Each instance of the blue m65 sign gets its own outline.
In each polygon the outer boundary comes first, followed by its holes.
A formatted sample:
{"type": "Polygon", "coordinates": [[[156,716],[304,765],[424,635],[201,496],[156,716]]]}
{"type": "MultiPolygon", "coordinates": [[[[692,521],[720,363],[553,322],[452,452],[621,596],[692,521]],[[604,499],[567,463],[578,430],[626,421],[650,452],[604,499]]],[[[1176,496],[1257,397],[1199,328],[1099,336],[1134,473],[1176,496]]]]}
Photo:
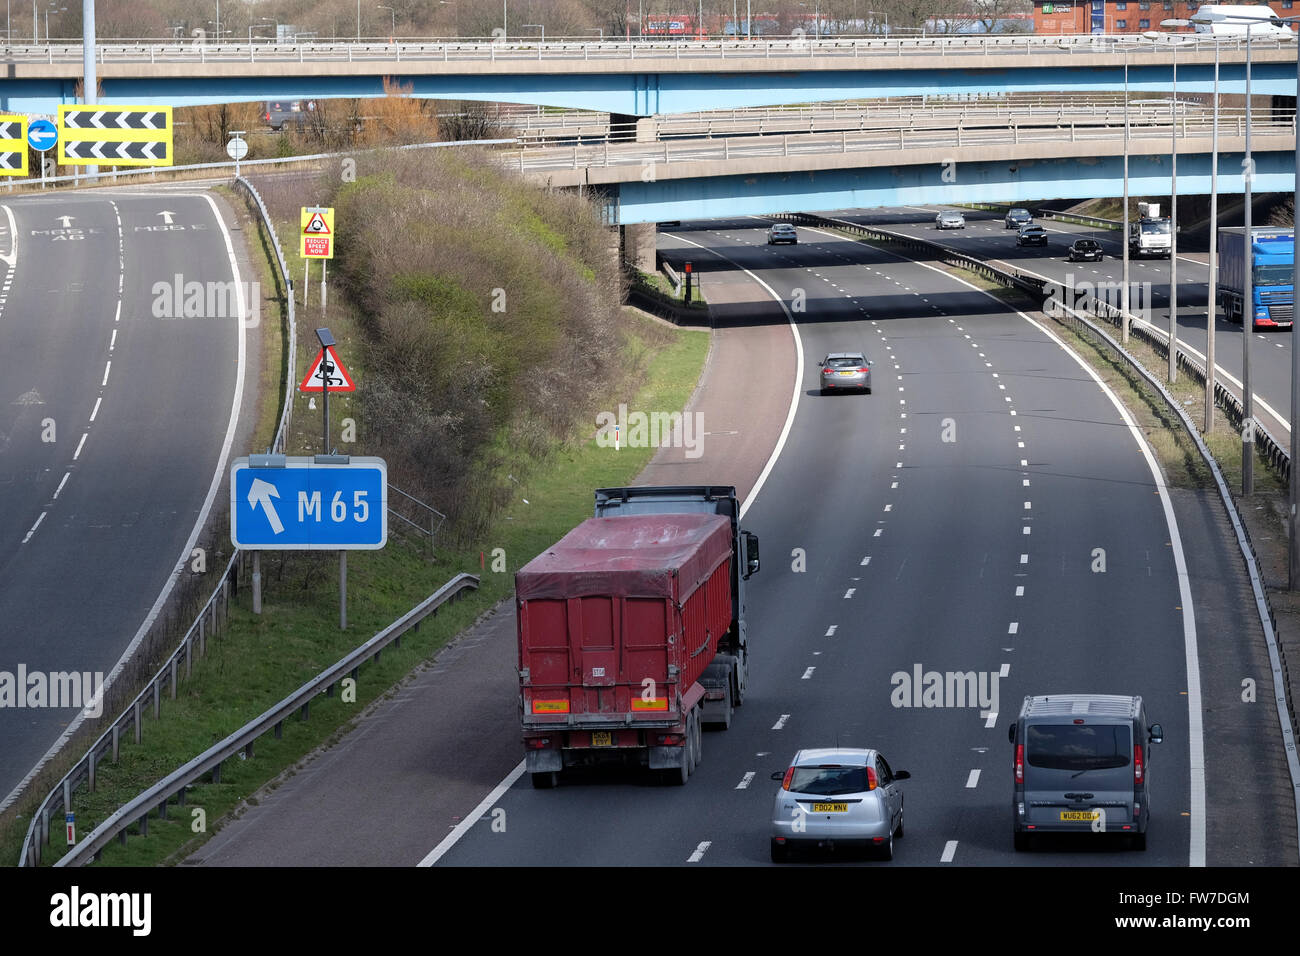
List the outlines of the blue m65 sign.
{"type": "Polygon", "coordinates": [[[385,460],[374,457],[355,457],[324,461],[309,457],[262,455],[236,459],[231,470],[231,538],[236,548],[258,550],[373,550],[385,547],[387,536],[387,488],[385,460]]]}

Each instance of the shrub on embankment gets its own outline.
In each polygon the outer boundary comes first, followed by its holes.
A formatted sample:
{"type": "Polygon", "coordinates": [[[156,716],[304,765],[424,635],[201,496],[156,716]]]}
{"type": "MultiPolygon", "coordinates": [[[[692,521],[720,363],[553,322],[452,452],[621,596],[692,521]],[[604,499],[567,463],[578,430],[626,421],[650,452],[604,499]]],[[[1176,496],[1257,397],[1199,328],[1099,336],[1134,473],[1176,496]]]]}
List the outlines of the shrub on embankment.
{"type": "Polygon", "coordinates": [[[354,310],[367,344],[367,376],[357,392],[367,447],[388,458],[392,480],[449,515],[457,538],[466,542],[483,530],[528,462],[572,435],[575,422],[593,421],[592,402],[611,387],[619,366],[622,280],[608,231],[590,201],[568,193],[541,191],[497,167],[486,154],[472,150],[420,150],[359,155],[355,182],[335,184],[326,202],[350,228],[340,231],[332,276],[354,310]]]}

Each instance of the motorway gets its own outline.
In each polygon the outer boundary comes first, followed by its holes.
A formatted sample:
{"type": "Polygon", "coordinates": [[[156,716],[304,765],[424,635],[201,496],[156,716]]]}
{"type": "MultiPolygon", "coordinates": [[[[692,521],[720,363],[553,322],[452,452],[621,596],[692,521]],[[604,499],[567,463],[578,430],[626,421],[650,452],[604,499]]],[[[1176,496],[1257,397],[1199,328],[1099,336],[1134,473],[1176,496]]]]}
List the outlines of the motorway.
{"type": "MultiPolygon", "coordinates": [[[[187,311],[187,284],[245,280],[215,201],[199,194],[100,191],[47,197],[17,198],[0,203],[5,274],[0,314],[0,671],[98,673],[106,681],[140,639],[190,554],[224,471],[243,401],[247,333],[234,300],[221,307],[204,293],[187,311]]],[[[80,717],[79,707],[20,708],[12,701],[0,708],[0,799],[9,794],[80,717]]]]}
{"type": "MultiPolygon", "coordinates": [[[[1117,231],[1048,220],[1039,221],[1049,231],[1048,247],[1016,247],[1014,230],[1005,229],[1002,219],[989,212],[966,210],[966,229],[937,231],[933,219],[940,206],[920,206],[905,209],[831,212],[828,216],[879,226],[935,242],[987,260],[997,265],[1008,265],[1069,285],[1107,283],[1115,290],[1108,299],[1118,305],[1118,291],[1122,284],[1122,245],[1117,231]],[[1100,240],[1107,256],[1101,263],[1069,263],[1066,254],[1072,241],[1084,237],[1100,240]]],[[[1284,330],[1265,329],[1253,333],[1251,356],[1252,390],[1257,397],[1257,416],[1279,441],[1285,442],[1289,435],[1292,336],[1284,330]]],[[[1205,253],[1180,254],[1177,262],[1179,341],[1203,362],[1207,343],[1208,268],[1205,253]]],[[[1130,263],[1132,309],[1162,329],[1168,329],[1169,303],[1169,261],[1160,259],[1132,259],[1130,263]]],[[[1231,376],[1228,383],[1238,397],[1241,393],[1243,333],[1241,324],[1227,322],[1216,308],[1215,331],[1216,365],[1231,376]]],[[[1223,224],[1241,224],[1240,210],[1232,217],[1223,217],[1223,224]]]]}
{"type": "Polygon", "coordinates": [[[725,289],[723,335],[750,334],[795,356],[784,378],[766,364],[719,379],[730,345],[712,359],[697,400],[711,437],[701,458],[670,472],[679,483],[735,481],[737,463],[726,456],[729,418],[713,416],[714,402],[744,392],[774,437],[787,417],[771,407],[793,393],[791,414],[768,473],[751,485],[743,524],[763,539],[764,568],[751,583],[748,613],[753,661],[748,696],[728,731],[705,733],[702,764],[685,788],[661,788],[638,772],[572,773],[556,791],[534,791],[521,771],[510,606],[475,628],[333,748],[315,756],[215,837],[192,861],[220,865],[354,863],[466,865],[767,865],[767,824],[775,785],[768,780],[800,746],[879,746],[895,768],[913,773],[906,791],[907,836],[896,847],[895,864],[1133,866],[1286,861],[1294,843],[1280,743],[1262,708],[1242,716],[1216,701],[1238,694],[1237,677],[1265,665],[1235,609],[1237,573],[1202,508],[1165,488],[1136,429],[1087,370],[1043,327],[946,273],[834,235],[802,228],[800,246],[768,248],[756,219],[685,227],[660,238],[664,250],[690,251],[708,289],[725,289]],[[1152,756],[1155,816],[1147,853],[1055,842],[1030,855],[1011,848],[1008,723],[1024,695],[1068,691],[1139,693],[1167,736],[1152,756]],[[998,688],[998,700],[983,707],[904,708],[890,702],[896,672],[983,671],[998,688]],[[874,359],[874,394],[821,396],[815,364],[826,351],[855,348],[874,359]],[[1214,788],[1208,815],[1201,746],[1224,765],[1258,767],[1261,776],[1247,793],[1214,788]],[[1202,679],[1216,706],[1202,734],[1202,679]],[[750,281],[748,300],[740,305],[736,281],[750,281]]]}

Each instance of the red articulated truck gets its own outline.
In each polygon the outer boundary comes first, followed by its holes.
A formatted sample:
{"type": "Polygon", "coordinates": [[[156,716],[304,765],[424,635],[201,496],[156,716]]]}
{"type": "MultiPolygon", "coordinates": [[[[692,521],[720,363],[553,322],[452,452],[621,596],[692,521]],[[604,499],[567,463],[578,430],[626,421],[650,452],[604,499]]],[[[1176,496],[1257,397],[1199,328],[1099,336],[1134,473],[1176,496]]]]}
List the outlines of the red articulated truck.
{"type": "Polygon", "coordinates": [[[684,784],[701,757],[703,724],[729,726],[734,708],[742,702],[747,681],[748,651],[743,615],[745,581],[759,569],[758,538],[739,528],[739,503],[731,486],[644,487],[598,489],[595,514],[516,573],[521,718],[527,769],[536,788],[554,787],[565,768],[610,761],[646,766],[673,783],[684,784]]]}

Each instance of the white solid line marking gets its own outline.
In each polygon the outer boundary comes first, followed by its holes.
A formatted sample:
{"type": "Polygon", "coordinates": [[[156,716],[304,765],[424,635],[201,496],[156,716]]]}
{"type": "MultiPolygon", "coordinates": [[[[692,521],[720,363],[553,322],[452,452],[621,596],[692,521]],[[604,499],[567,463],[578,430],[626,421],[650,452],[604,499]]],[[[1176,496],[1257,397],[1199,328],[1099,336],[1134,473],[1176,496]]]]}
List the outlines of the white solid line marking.
{"type": "Polygon", "coordinates": [[[852,597],[856,589],[854,588],[850,588],[846,590],[844,595],[844,599],[848,599],[852,597]]]}
{"type": "Polygon", "coordinates": [[[526,760],[521,760],[506,778],[500,783],[427,855],[422,859],[418,866],[427,867],[434,865],[470,828],[483,817],[486,813],[525,772],[526,760]]]}
{"type": "Polygon", "coordinates": [[[70,476],[70,472],[66,472],[53,495],[53,499],[57,499],[59,495],[70,476]]]}
{"type": "Polygon", "coordinates": [[[92,423],[94,422],[102,400],[102,396],[96,398],[97,399],[89,419],[92,423]]]}
{"type": "Polygon", "coordinates": [[[105,387],[107,383],[109,376],[111,368],[111,360],[106,363],[106,366],[103,379],[100,387],[105,387]]]}
{"type": "Polygon", "coordinates": [[[977,787],[978,781],[981,773],[981,769],[972,769],[969,774],[965,787],[969,789],[973,789],[977,787]]]}
{"type": "Polygon", "coordinates": [[[801,678],[805,680],[810,679],[812,675],[815,670],[815,666],[811,666],[806,669],[801,678]]]}
{"type": "Polygon", "coordinates": [[[84,432],[78,444],[73,456],[74,461],[78,459],[84,445],[85,441],[89,434],[84,432]]]}
{"type": "Polygon", "coordinates": [[[699,862],[703,857],[705,853],[711,845],[711,841],[702,841],[688,859],[687,862],[692,863],[699,862]]]}
{"type": "Polygon", "coordinates": [[[735,789],[740,790],[747,789],[757,773],[753,771],[750,771],[745,773],[742,779],[735,789]]]}
{"type": "Polygon", "coordinates": [[[771,729],[774,730],[782,730],[791,715],[787,714],[782,714],[771,729]]]}
{"type": "Polygon", "coordinates": [[[1018,622],[1010,622],[1008,630],[1008,634],[1014,634],[1018,633],[1018,622]]]}
{"type": "Polygon", "coordinates": [[[959,842],[955,840],[950,840],[945,843],[940,862],[945,863],[952,862],[959,842]]]}

